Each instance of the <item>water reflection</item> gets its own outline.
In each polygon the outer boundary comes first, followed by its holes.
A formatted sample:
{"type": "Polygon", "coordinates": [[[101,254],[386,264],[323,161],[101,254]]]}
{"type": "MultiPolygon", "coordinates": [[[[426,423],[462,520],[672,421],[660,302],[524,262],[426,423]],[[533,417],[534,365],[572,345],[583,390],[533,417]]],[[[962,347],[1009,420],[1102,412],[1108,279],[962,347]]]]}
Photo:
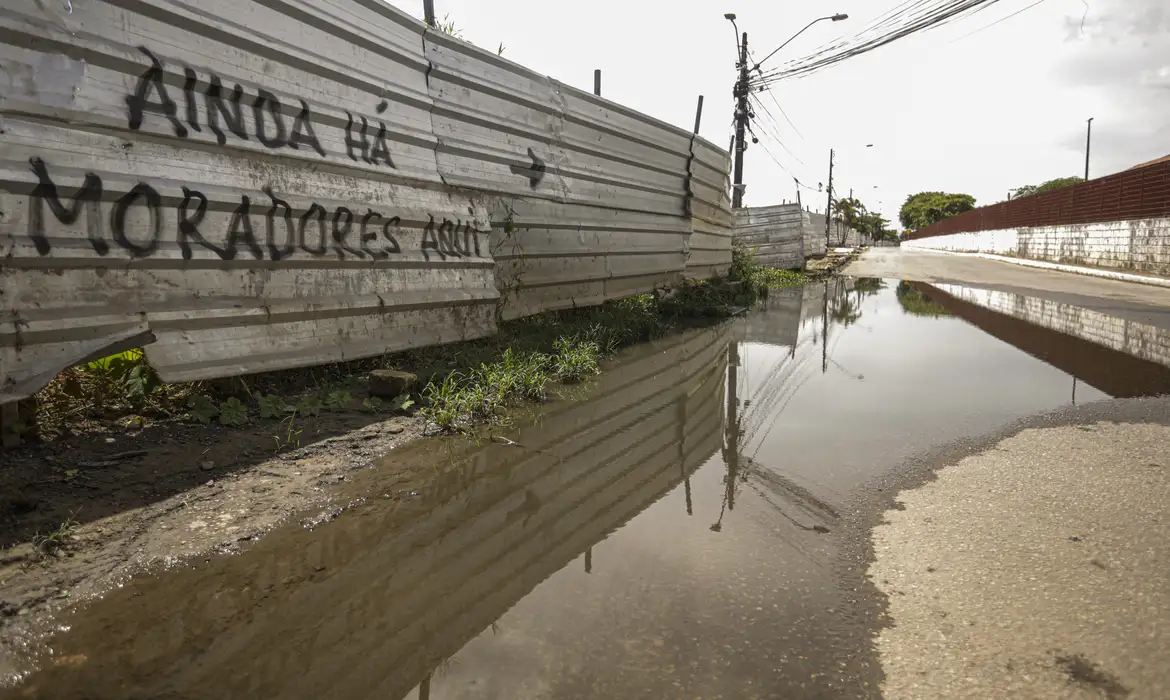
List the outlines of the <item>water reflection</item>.
{"type": "MultiPolygon", "coordinates": [[[[584,572],[618,564],[595,558],[590,547],[683,481],[720,448],[725,369],[730,326],[693,331],[635,350],[604,374],[585,398],[549,405],[535,424],[509,434],[507,442],[487,445],[424,442],[387,457],[388,461],[417,460],[433,464],[437,474],[410,498],[376,498],[312,532],[296,529],[274,532],[242,556],[216,558],[200,566],[139,580],[74,616],[71,632],[52,642],[59,663],[29,678],[20,697],[157,698],[399,698],[415,687],[426,697],[435,669],[547,577],[585,552],[584,572]]],[[[380,483],[376,469],[354,491],[386,494],[394,483],[380,483]]]]}
{"type": "Polygon", "coordinates": [[[982,290],[870,280],[834,279],[774,294],[764,307],[729,325],[686,333],[624,355],[585,396],[543,407],[534,422],[491,444],[422,442],[390,455],[382,468],[361,473],[352,493],[374,497],[317,530],[278,530],[246,553],[136,581],[67,619],[73,630],[53,641],[55,660],[18,690],[25,698],[381,698],[462,699],[713,697],[876,698],[879,674],[869,640],[880,621],[851,562],[841,559],[842,519],[865,486],[931,447],[999,428],[1012,420],[1062,406],[1079,376],[1078,401],[1164,391],[1166,333],[1045,301],[999,296],[982,290]],[[394,481],[404,463],[422,464],[432,475],[421,481],[394,481]]]}

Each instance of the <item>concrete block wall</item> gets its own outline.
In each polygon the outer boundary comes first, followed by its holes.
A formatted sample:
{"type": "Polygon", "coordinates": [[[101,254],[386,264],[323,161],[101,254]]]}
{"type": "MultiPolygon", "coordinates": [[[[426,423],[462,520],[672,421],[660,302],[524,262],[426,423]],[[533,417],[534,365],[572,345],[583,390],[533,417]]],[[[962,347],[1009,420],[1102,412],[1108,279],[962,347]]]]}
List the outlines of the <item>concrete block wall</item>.
{"type": "Polygon", "coordinates": [[[1089,265],[1170,277],[1170,218],[1147,219],[1074,225],[1020,228],[951,234],[905,241],[903,245],[910,248],[987,253],[1016,256],[1036,260],[1075,265],[1089,265]]]}

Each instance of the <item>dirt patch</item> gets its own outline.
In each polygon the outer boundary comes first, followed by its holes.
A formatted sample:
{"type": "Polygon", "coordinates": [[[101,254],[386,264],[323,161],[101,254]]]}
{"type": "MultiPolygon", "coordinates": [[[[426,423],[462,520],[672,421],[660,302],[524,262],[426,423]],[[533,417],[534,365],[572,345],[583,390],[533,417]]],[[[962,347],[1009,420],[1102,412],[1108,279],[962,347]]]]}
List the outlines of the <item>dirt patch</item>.
{"type": "Polygon", "coordinates": [[[300,434],[290,442],[286,424],[276,420],[257,422],[243,429],[169,421],[144,425],[131,433],[117,429],[0,454],[0,625],[0,646],[21,644],[42,633],[49,619],[63,607],[96,596],[143,568],[210,553],[235,551],[239,542],[254,539],[281,522],[306,511],[311,519],[329,519],[338,505],[331,502],[331,488],[346,481],[348,472],[367,466],[375,458],[422,434],[423,420],[412,417],[389,417],[342,409],[297,424],[300,434]]]}
{"type": "Polygon", "coordinates": [[[1102,669],[1090,660],[1079,654],[1057,656],[1055,660],[1058,665],[1063,668],[1071,682],[1097,690],[1110,700],[1120,700],[1129,696],[1130,690],[1120,683],[1119,679],[1102,669]]]}

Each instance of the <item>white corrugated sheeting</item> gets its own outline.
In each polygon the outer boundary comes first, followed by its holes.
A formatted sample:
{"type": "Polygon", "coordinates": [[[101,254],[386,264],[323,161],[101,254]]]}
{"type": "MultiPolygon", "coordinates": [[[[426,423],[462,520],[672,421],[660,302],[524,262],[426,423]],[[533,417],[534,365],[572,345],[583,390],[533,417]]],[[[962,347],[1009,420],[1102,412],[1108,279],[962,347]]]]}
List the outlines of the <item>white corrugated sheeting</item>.
{"type": "Polygon", "coordinates": [[[67,365],[129,346],[145,345],[148,359],[166,381],[192,380],[359,358],[402,348],[478,337],[495,332],[496,291],[489,248],[488,209],[474,197],[443,190],[436,165],[420,25],[381,3],[290,3],[286,6],[213,0],[194,6],[155,0],[123,6],[100,2],[53,3],[13,0],[3,9],[0,52],[9,86],[3,97],[0,148],[0,244],[4,253],[0,402],[29,395],[67,365]]]}
{"type": "Polygon", "coordinates": [[[679,281],[690,263],[706,273],[731,263],[719,237],[726,215],[726,154],[686,132],[565,85],[438,32],[377,0],[176,3],[172,0],[55,3],[9,0],[0,13],[0,70],[8,88],[0,98],[0,246],[4,255],[0,342],[0,403],[30,394],[68,365],[126,347],[145,344],[149,361],[166,381],[190,380],[325,363],[492,334],[499,305],[504,317],[599,303],[679,281]]]}
{"type": "Polygon", "coordinates": [[[540,75],[499,56],[438,32],[426,33],[426,54],[433,67],[428,77],[434,99],[439,172],[446,183],[488,192],[492,200],[493,246],[505,319],[549,310],[593,305],[681,280],[692,227],[687,212],[687,168],[692,137],[687,132],[540,75]]]}
{"type": "Polygon", "coordinates": [[[760,207],[744,208],[735,211],[734,237],[737,243],[754,252],[754,262],[771,267],[787,269],[802,268],[804,263],[804,227],[807,222],[807,215],[797,203],[760,207]]]}
{"type": "Polygon", "coordinates": [[[695,136],[692,143],[693,157],[690,162],[689,173],[690,204],[693,233],[691,237],[686,263],[686,277],[702,279],[726,274],[730,268],[732,241],[732,216],[729,193],[730,155],[700,137],[695,136]]]}

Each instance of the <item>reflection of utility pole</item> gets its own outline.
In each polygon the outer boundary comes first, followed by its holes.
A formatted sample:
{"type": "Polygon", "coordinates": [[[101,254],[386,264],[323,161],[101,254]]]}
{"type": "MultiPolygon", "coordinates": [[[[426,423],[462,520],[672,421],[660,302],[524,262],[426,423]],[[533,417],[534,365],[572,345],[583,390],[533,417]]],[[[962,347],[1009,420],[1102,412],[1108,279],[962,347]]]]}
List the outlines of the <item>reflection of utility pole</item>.
{"type": "Polygon", "coordinates": [[[430,674],[420,683],[419,687],[418,700],[429,700],[431,675],[430,674]]]}
{"type": "Polygon", "coordinates": [[[826,279],[824,286],[823,308],[822,317],[822,373],[827,373],[827,331],[829,283],[826,279]]]}
{"type": "Polygon", "coordinates": [[[734,509],[734,487],[738,472],[739,448],[738,442],[739,436],[739,428],[737,388],[739,359],[738,342],[733,341],[729,343],[728,358],[728,383],[727,406],[728,415],[725,439],[728,448],[725,458],[728,471],[727,480],[727,503],[729,511],[734,509]]]}
{"type": "Polygon", "coordinates": [[[1072,392],[1072,405],[1075,406],[1076,404],[1076,397],[1077,379],[1074,375],[1073,379],[1072,392]]]}
{"type": "Polygon", "coordinates": [[[585,573],[589,574],[592,570],[592,547],[590,547],[586,550],[585,557],[585,573]]]}
{"type": "Polygon", "coordinates": [[[686,469],[686,451],[685,447],[687,412],[687,393],[684,388],[679,394],[676,411],[678,458],[680,470],[684,483],[687,516],[693,515],[691,487],[689,476],[686,469]]]}

